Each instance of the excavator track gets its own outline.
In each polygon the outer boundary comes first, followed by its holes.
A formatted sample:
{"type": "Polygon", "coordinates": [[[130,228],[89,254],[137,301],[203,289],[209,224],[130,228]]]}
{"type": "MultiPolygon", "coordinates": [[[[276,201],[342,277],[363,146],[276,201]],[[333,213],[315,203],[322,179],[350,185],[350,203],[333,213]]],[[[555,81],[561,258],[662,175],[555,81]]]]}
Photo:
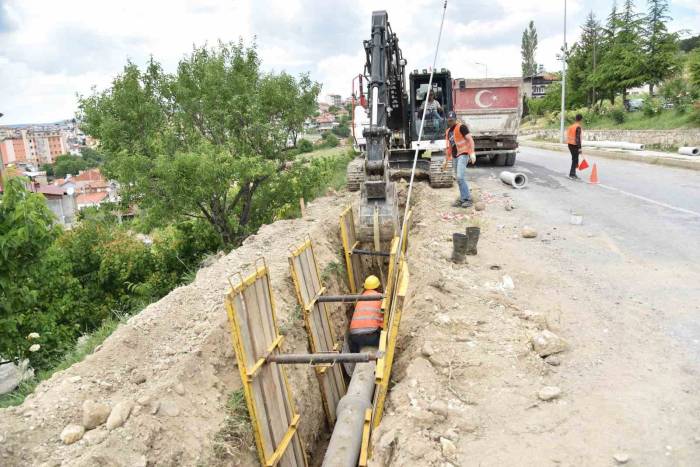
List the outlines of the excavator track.
{"type": "Polygon", "coordinates": [[[433,158],[430,162],[430,168],[429,177],[431,188],[448,188],[453,186],[454,181],[452,164],[451,160],[447,162],[445,169],[443,169],[444,158],[433,158]]]}
{"type": "Polygon", "coordinates": [[[365,179],[364,164],[364,157],[353,159],[348,165],[346,174],[347,186],[348,191],[354,192],[360,190],[361,184],[365,179]]]}

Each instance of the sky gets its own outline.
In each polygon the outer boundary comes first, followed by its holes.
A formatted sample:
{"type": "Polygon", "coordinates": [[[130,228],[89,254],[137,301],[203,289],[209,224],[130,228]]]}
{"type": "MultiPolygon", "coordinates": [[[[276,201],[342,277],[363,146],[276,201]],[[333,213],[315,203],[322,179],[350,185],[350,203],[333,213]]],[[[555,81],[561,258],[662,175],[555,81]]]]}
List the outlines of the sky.
{"type": "MultiPolygon", "coordinates": [[[[92,88],[105,89],[129,59],[142,66],[151,55],[169,71],[174,71],[179,61],[196,45],[242,40],[257,43],[264,70],[297,74],[308,71],[314,80],[323,84],[322,100],[329,94],[350,95],[351,79],[363,70],[364,62],[363,40],[369,39],[371,11],[387,9],[392,27],[398,36],[408,70],[428,68],[432,62],[444,0],[60,0],[0,0],[0,112],[6,115],[0,119],[0,125],[50,122],[74,117],[77,106],[77,96],[90,94],[92,88]]],[[[437,67],[451,69],[453,77],[520,76],[520,37],[529,20],[534,20],[539,38],[536,60],[552,72],[560,68],[556,55],[563,41],[563,0],[449,0],[437,67]]],[[[603,20],[611,10],[612,0],[568,0],[567,42],[571,45],[579,35],[580,26],[589,10],[603,20]]],[[[671,0],[671,30],[686,30],[694,35],[700,33],[700,0],[671,0]]],[[[646,0],[636,0],[638,9],[646,9],[646,0]]]]}

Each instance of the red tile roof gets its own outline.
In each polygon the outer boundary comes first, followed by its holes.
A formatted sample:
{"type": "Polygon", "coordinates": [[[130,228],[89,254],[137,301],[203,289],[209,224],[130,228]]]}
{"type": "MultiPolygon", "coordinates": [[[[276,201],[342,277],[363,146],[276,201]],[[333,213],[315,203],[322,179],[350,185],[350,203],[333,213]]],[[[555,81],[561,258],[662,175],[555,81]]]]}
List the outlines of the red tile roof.
{"type": "Polygon", "coordinates": [[[82,171],[77,175],[73,177],[73,181],[97,181],[104,180],[99,168],[96,168],[82,171]]]}
{"type": "Polygon", "coordinates": [[[36,193],[53,196],[62,196],[67,193],[63,188],[50,185],[39,185],[29,184],[29,190],[36,193]]]}
{"type": "Polygon", "coordinates": [[[89,193],[81,194],[76,197],[76,203],[79,207],[81,205],[94,204],[99,204],[109,195],[105,192],[97,192],[95,193],[89,193]]]}

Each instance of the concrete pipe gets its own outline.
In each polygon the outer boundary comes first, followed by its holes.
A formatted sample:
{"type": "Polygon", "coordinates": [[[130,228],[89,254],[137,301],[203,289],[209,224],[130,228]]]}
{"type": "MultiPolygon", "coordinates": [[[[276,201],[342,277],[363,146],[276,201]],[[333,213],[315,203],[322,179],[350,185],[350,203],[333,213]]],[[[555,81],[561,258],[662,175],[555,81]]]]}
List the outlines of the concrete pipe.
{"type": "Polygon", "coordinates": [[[333,432],[324,457],[322,467],[356,467],[358,462],[362,443],[362,437],[364,425],[365,411],[371,408],[375,382],[375,372],[376,362],[356,364],[346,394],[340,399],[336,411],[337,417],[333,432]]]}
{"type": "Polygon", "coordinates": [[[700,147],[681,147],[678,149],[678,153],[682,155],[695,156],[696,156],[700,155],[700,147]]]}
{"type": "Polygon", "coordinates": [[[644,150],[645,146],[644,144],[616,141],[583,141],[582,145],[588,147],[595,147],[613,149],[640,150],[644,150]]]}
{"type": "Polygon", "coordinates": [[[502,171],[499,176],[501,181],[506,184],[510,185],[514,188],[519,189],[524,187],[528,183],[528,178],[525,174],[521,173],[515,173],[507,171],[502,171]]]}

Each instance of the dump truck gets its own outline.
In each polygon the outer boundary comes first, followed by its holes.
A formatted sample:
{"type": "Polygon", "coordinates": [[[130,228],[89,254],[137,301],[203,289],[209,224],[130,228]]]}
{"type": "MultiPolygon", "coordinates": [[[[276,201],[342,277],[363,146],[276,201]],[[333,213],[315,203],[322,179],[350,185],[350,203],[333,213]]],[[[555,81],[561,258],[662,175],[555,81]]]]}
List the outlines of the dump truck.
{"type": "Polygon", "coordinates": [[[476,155],[478,160],[487,160],[498,166],[512,166],[515,162],[518,145],[517,139],[522,111],[521,78],[494,78],[490,79],[454,79],[453,84],[453,102],[454,110],[460,120],[467,124],[474,139],[476,155]]]}

